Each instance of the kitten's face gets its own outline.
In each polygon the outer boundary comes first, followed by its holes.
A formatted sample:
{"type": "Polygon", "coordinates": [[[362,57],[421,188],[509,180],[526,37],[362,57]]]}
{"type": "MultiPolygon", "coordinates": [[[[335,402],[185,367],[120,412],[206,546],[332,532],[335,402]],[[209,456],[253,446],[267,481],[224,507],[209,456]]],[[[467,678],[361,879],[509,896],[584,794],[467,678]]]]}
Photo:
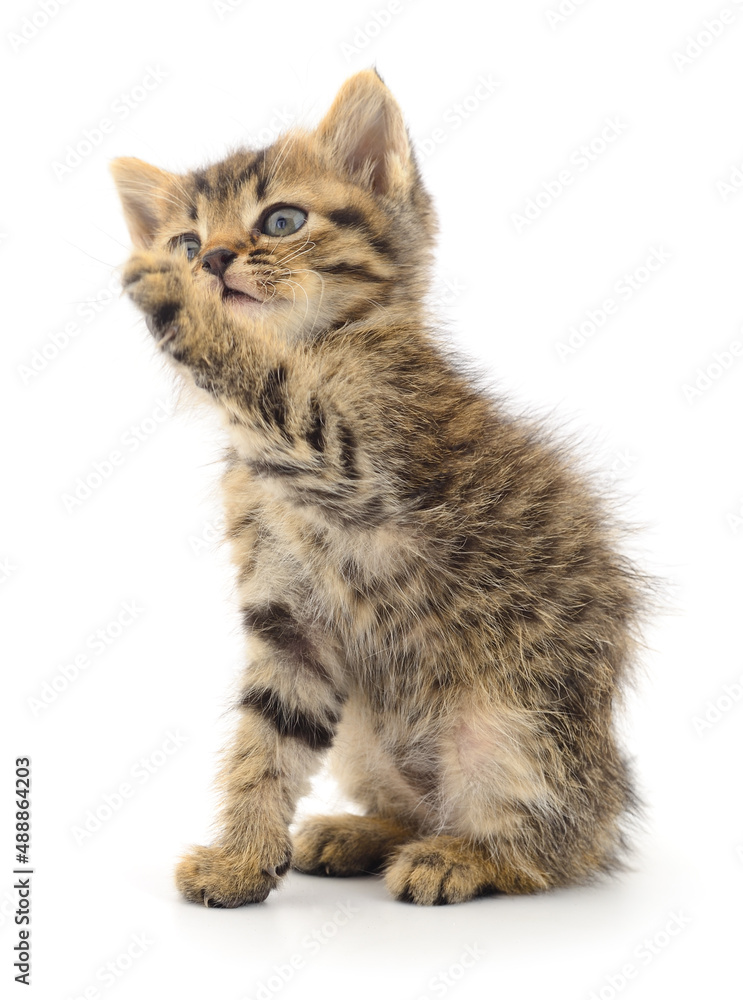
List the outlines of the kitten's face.
{"type": "Polygon", "coordinates": [[[293,131],[262,152],[238,152],[210,168],[185,175],[171,175],[132,158],[115,161],[113,169],[135,245],[187,255],[195,282],[219,294],[231,313],[248,323],[266,324],[289,336],[307,336],[370,315],[375,309],[409,305],[421,297],[434,223],[428,199],[420,184],[399,108],[374,72],[366,71],[347,81],[323,122],[314,133],[293,131]]]}

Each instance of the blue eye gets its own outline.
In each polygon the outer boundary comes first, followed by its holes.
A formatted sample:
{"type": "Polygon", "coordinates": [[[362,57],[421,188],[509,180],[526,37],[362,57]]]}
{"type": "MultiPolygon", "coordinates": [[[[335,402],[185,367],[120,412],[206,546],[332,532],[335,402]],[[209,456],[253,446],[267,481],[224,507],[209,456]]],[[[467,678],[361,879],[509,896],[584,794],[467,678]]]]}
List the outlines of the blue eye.
{"type": "Polygon", "coordinates": [[[293,234],[305,223],[307,216],[305,212],[297,208],[286,206],[275,210],[268,215],[263,224],[262,231],[265,235],[274,236],[285,236],[293,234]]]}
{"type": "Polygon", "coordinates": [[[184,234],[177,237],[172,241],[173,247],[184,247],[189,261],[193,260],[200,250],[201,246],[200,240],[192,234],[184,234]]]}

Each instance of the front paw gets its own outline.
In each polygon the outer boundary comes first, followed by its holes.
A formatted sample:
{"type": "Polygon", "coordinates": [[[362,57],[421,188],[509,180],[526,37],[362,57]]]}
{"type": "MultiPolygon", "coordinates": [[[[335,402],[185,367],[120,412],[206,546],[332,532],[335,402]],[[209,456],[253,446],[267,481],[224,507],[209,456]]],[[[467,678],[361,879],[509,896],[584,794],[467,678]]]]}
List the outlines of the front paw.
{"type": "Polygon", "coordinates": [[[392,861],[385,873],[385,881],[388,889],[395,899],[420,905],[438,905],[463,902],[494,889],[492,866],[481,851],[475,850],[465,839],[441,835],[410,842],[402,847],[392,861]]]}
{"type": "Polygon", "coordinates": [[[294,838],[293,867],[306,874],[337,876],[348,876],[374,873],[380,870],[395,848],[413,836],[412,832],[394,821],[374,816],[344,815],[314,817],[306,821],[294,838]]]}
{"type": "Polygon", "coordinates": [[[251,903],[262,902],[277,885],[290,866],[291,852],[288,843],[277,843],[274,847],[257,850],[240,851],[236,849],[217,846],[192,848],[178,863],[175,874],[177,887],[186,899],[214,908],[229,908],[251,903]]]}
{"type": "Polygon", "coordinates": [[[183,326],[185,305],[192,278],[187,262],[183,257],[156,251],[136,251],[125,265],[122,276],[122,287],[136,305],[145,315],[148,327],[160,346],[164,347],[175,339],[183,326]]]}

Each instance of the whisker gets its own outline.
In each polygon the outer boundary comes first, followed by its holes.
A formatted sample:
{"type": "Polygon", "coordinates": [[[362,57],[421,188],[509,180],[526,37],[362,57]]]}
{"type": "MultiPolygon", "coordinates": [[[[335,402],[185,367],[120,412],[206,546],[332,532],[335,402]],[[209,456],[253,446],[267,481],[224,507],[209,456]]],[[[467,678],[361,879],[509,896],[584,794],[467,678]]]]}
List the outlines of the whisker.
{"type": "MultiPolygon", "coordinates": [[[[320,280],[321,286],[321,290],[316,309],[312,327],[309,332],[310,336],[314,331],[318,321],[325,290],[325,280],[322,275],[312,269],[297,269],[296,273],[309,273],[313,274],[320,280]]],[[[309,297],[306,290],[300,283],[295,283],[301,288],[307,298],[308,308],[305,313],[303,321],[307,318],[307,314],[309,307],[309,297]]]]}
{"type": "Polygon", "coordinates": [[[146,191],[156,192],[162,198],[166,201],[186,211],[190,204],[190,195],[188,202],[182,201],[173,196],[174,192],[165,192],[162,186],[150,181],[143,180],[135,182],[131,181],[126,181],[118,185],[118,190],[136,194],[146,191]]]}
{"type": "Polygon", "coordinates": [[[280,266],[287,263],[308,252],[317,245],[313,242],[311,245],[307,246],[303,249],[301,248],[292,254],[289,254],[277,262],[276,266],[280,266]]]}
{"type": "Polygon", "coordinates": [[[289,281],[285,279],[277,279],[279,283],[285,284],[289,285],[292,291],[293,298],[292,311],[293,311],[296,305],[296,293],[293,286],[297,284],[296,283],[289,281]]]}
{"type": "Polygon", "coordinates": [[[267,178],[267,182],[270,182],[275,176],[279,168],[287,157],[292,146],[296,141],[296,135],[290,131],[286,137],[284,143],[281,148],[278,156],[267,178]]]}
{"type": "MultiPolygon", "coordinates": [[[[81,247],[64,238],[62,238],[65,243],[82,253],[86,256],[109,269],[114,270],[119,264],[113,264],[96,257],[81,247]]],[[[120,245],[124,246],[126,245],[122,244],[120,245]]]]}
{"type": "MultiPolygon", "coordinates": [[[[296,253],[300,252],[306,252],[304,248],[311,249],[316,245],[314,241],[310,247],[306,246],[310,240],[310,227],[308,226],[304,242],[296,248],[296,253]]],[[[279,266],[288,260],[293,259],[292,254],[292,250],[290,247],[286,256],[277,261],[277,266],[279,266]]]]}

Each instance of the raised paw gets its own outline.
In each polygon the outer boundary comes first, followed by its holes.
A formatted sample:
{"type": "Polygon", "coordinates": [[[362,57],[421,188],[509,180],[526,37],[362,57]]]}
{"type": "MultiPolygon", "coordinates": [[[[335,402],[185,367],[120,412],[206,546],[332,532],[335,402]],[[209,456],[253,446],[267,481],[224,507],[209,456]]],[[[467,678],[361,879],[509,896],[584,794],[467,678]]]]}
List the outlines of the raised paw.
{"type": "Polygon", "coordinates": [[[176,339],[183,320],[183,312],[192,281],[190,270],[184,257],[163,252],[151,251],[135,251],[122,271],[122,287],[136,305],[145,315],[149,330],[162,347],[176,339]]]}
{"type": "Polygon", "coordinates": [[[175,874],[176,886],[186,899],[214,908],[229,908],[263,901],[291,866],[291,850],[288,844],[281,844],[272,849],[255,852],[241,852],[218,846],[192,848],[178,863],[175,874]]]}
{"type": "Polygon", "coordinates": [[[307,874],[335,876],[349,876],[374,873],[380,870],[394,849],[412,836],[411,832],[393,821],[375,817],[348,815],[314,817],[305,823],[294,839],[293,867],[307,874]]]}
{"type": "Polygon", "coordinates": [[[462,838],[436,836],[412,842],[402,847],[392,861],[385,874],[386,885],[393,897],[401,901],[425,905],[438,905],[463,902],[490,891],[494,891],[492,863],[480,852],[472,847],[462,838]]]}

